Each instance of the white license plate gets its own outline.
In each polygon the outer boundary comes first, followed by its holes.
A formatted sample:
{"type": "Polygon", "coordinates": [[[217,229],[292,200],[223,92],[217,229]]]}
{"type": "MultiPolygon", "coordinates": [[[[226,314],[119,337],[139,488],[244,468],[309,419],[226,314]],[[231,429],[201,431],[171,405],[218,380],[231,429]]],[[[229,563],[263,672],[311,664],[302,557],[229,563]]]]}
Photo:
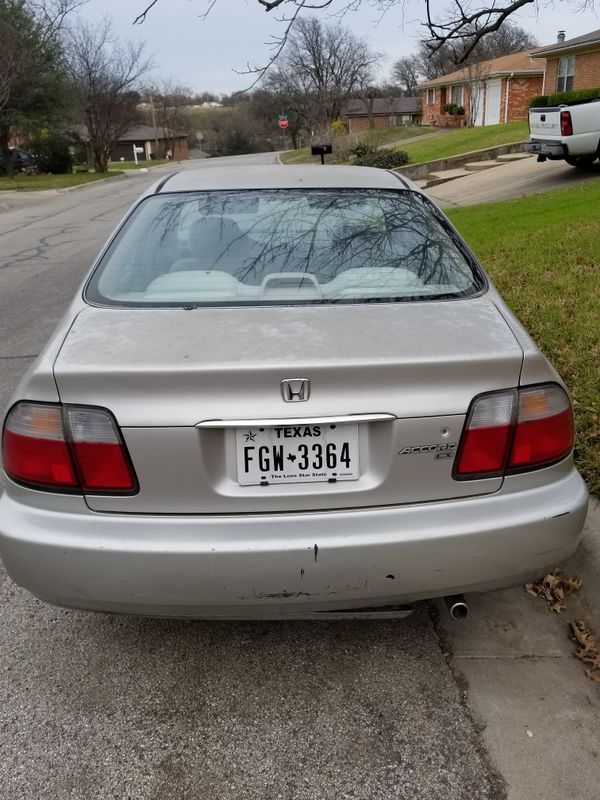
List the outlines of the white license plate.
{"type": "Polygon", "coordinates": [[[278,483],[311,482],[333,482],[359,479],[358,424],[320,424],[315,425],[283,425],[279,427],[255,427],[236,429],[238,481],[240,485],[266,485],[278,483]]]}

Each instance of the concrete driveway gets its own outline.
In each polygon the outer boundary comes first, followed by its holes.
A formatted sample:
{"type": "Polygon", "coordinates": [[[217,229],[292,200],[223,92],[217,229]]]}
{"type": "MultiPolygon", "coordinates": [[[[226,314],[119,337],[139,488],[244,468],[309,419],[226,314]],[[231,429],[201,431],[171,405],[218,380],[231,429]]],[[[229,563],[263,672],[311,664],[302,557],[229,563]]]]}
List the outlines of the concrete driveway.
{"type": "MultiPolygon", "coordinates": [[[[519,588],[470,598],[475,614],[466,623],[452,623],[441,604],[424,607],[405,621],[369,623],[220,623],[165,621],[80,613],[48,607],[13,585],[0,567],[0,800],[325,800],[496,800],[543,796],[548,800],[597,800],[600,771],[597,738],[600,690],[584,678],[582,665],[573,659],[564,620],[550,615],[541,602],[529,597],[519,588]]],[[[136,195],[171,168],[48,198],[26,200],[23,207],[0,214],[0,405],[4,405],[18,380],[43,345],[106,236],[136,195]]],[[[590,517],[590,535],[573,568],[600,587],[596,542],[600,513],[590,517]]],[[[599,607],[593,592],[580,597],[576,613],[591,617],[599,607]]],[[[273,163],[273,156],[251,156],[231,163],[273,163]]],[[[182,168],[213,168],[213,160],[182,168]]]]}
{"type": "Polygon", "coordinates": [[[561,161],[538,163],[533,156],[527,159],[497,166],[426,189],[427,194],[441,207],[462,206],[471,205],[515,198],[579,184],[583,182],[600,179],[600,164],[596,163],[590,170],[582,170],[572,167],[561,161]]]}

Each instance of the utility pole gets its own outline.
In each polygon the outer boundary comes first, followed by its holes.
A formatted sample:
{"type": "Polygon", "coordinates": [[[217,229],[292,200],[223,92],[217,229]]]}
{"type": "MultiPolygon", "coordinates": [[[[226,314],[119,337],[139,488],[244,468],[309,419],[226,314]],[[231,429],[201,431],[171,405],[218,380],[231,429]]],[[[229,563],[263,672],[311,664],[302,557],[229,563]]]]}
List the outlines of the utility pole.
{"type": "Polygon", "coordinates": [[[157,131],[155,109],[153,97],[151,91],[148,95],[149,102],[151,113],[152,125],[154,129],[155,135],[155,158],[158,159],[159,143],[157,131]]]}

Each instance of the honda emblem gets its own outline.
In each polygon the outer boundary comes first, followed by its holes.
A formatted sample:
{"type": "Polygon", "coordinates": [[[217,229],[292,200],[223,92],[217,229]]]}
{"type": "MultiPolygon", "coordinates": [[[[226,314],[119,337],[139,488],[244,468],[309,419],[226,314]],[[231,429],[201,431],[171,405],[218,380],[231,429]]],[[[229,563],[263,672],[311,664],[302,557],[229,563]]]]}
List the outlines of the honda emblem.
{"type": "Polygon", "coordinates": [[[310,381],[305,378],[294,378],[292,379],[285,379],[281,381],[281,391],[284,402],[299,402],[308,401],[310,394],[310,381]]]}

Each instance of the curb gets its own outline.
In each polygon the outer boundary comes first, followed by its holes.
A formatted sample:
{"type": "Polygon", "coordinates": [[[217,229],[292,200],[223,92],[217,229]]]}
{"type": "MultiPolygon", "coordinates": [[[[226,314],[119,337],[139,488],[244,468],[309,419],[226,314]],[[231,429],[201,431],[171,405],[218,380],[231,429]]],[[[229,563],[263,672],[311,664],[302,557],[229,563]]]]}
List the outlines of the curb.
{"type": "Polygon", "coordinates": [[[127,178],[126,174],[122,174],[69,187],[50,189],[41,189],[27,191],[11,190],[0,192],[0,212],[13,210],[14,208],[24,207],[37,200],[42,200],[50,197],[64,194],[83,189],[91,188],[96,185],[127,178]],[[7,202],[2,202],[3,198],[7,202]]]}
{"type": "Polygon", "coordinates": [[[123,172],[122,174],[84,183],[70,187],[58,188],[53,190],[58,194],[68,193],[91,187],[113,181],[120,180],[127,178],[128,176],[123,172]]]}

